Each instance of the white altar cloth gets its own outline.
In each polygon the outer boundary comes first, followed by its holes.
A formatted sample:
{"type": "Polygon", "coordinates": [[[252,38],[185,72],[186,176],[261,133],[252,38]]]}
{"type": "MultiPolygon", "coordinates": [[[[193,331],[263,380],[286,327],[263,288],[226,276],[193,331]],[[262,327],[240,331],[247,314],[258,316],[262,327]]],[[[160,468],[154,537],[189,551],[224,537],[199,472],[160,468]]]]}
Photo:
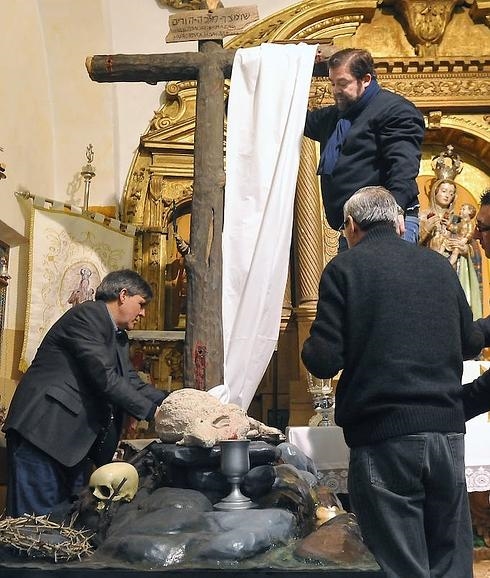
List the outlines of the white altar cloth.
{"type": "MultiPolygon", "coordinates": [[[[465,450],[465,472],[468,492],[479,491],[486,491],[490,490],[490,413],[482,413],[466,423],[465,450]]],[[[486,369],[490,366],[490,362],[469,361],[464,363],[463,383],[467,383],[475,379],[486,369]]]]}
{"type": "Polygon", "coordinates": [[[345,443],[342,428],[335,426],[305,427],[290,427],[286,428],[287,441],[295,445],[314,461],[319,473],[320,484],[327,486],[333,493],[347,493],[347,482],[349,455],[349,449],[345,443]]]}
{"type": "MultiPolygon", "coordinates": [[[[349,458],[349,450],[344,440],[341,428],[337,426],[317,427],[288,427],[286,431],[287,441],[295,445],[313,460],[319,472],[321,483],[328,486],[334,493],[347,493],[347,478],[349,458]]],[[[490,490],[490,413],[484,413],[468,421],[466,425],[465,448],[465,471],[467,487],[469,492],[490,490]]],[[[467,383],[478,377],[481,373],[490,366],[490,362],[468,361],[464,363],[463,383],[467,383]]]]}
{"type": "Polygon", "coordinates": [[[322,470],[344,468],[348,468],[349,454],[349,450],[344,440],[342,428],[334,426],[320,427],[287,427],[286,432],[287,440],[299,448],[314,461],[317,469],[322,470]]]}

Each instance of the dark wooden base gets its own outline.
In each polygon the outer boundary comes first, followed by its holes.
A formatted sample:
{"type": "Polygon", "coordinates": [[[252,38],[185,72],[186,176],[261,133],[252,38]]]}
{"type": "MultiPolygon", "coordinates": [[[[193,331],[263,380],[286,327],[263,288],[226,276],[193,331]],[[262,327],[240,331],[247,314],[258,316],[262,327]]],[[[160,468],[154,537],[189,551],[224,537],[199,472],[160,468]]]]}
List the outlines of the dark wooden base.
{"type": "Polygon", "coordinates": [[[274,570],[265,570],[261,569],[251,570],[235,570],[231,571],[219,569],[185,570],[147,570],[103,569],[95,569],[58,567],[33,568],[5,566],[0,566],[0,576],[12,578],[126,578],[215,578],[218,573],[220,578],[383,578],[384,574],[380,571],[346,570],[338,570],[286,571],[282,569],[274,570]]]}

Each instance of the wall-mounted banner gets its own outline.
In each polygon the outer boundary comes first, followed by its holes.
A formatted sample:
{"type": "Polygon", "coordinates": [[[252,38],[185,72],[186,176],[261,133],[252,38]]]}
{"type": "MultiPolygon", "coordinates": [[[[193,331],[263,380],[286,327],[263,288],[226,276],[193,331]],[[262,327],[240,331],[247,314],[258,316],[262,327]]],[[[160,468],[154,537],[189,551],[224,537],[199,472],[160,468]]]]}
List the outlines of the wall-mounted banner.
{"type": "Polygon", "coordinates": [[[133,268],[133,254],[134,228],[129,231],[118,220],[95,219],[93,214],[71,211],[62,206],[46,209],[44,199],[35,196],[31,220],[29,262],[29,273],[26,322],[23,349],[19,369],[24,372],[30,364],[43,337],[54,322],[69,308],[76,304],[89,299],[94,299],[95,290],[102,279],[108,272],[123,268],[133,268]]]}

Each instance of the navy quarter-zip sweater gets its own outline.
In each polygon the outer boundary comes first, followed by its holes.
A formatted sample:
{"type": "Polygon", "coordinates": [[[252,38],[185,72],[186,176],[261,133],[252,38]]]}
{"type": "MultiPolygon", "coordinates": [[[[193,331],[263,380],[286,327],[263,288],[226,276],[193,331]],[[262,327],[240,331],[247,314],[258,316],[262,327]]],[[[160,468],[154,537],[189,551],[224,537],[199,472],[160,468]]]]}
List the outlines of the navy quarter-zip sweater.
{"type": "MultiPolygon", "coordinates": [[[[321,175],[322,195],[327,221],[332,228],[338,230],[343,222],[343,205],[360,187],[382,185],[392,193],[400,207],[404,210],[418,206],[418,191],[416,180],[419,170],[421,146],[425,131],[424,117],[413,104],[403,97],[382,88],[356,118],[352,119],[352,126],[348,132],[332,175],[321,175]]],[[[320,142],[321,152],[335,128],[340,115],[336,106],[328,106],[308,112],[304,132],[305,136],[320,142]]]]}

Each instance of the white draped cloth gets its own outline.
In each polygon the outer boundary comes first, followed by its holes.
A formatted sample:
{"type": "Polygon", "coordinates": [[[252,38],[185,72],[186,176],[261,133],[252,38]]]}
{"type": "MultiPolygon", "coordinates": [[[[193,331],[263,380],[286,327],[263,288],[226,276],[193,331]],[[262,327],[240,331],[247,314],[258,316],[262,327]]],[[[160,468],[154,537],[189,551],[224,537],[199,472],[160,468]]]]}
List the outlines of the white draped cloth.
{"type": "Polygon", "coordinates": [[[224,383],[211,389],[210,393],[225,403],[234,403],[247,410],[273,354],[279,334],[282,308],[288,272],[296,183],[312,72],[317,45],[288,45],[264,44],[258,47],[239,49],[235,56],[231,80],[228,109],[223,244],[223,289],[222,302],[224,353],[224,383]]]}
{"type": "MultiPolygon", "coordinates": [[[[467,488],[469,492],[478,491],[490,491],[490,448],[488,442],[490,434],[490,413],[485,412],[466,422],[465,451],[465,468],[467,488]]],[[[465,361],[462,382],[465,383],[470,383],[490,367],[490,363],[486,361],[465,361]]]]}

